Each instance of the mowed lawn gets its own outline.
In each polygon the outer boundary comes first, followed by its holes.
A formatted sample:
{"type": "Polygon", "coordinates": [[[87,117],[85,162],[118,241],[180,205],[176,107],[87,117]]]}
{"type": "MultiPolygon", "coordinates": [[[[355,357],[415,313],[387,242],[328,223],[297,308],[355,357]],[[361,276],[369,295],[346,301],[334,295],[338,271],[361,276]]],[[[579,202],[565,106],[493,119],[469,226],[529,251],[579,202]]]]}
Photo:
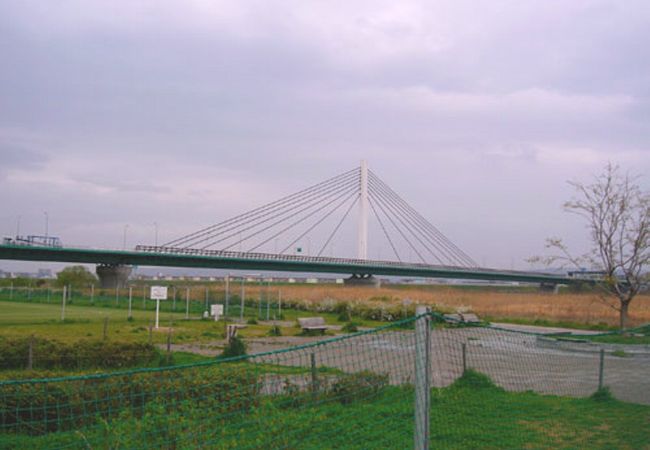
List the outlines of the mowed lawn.
{"type": "MultiPolygon", "coordinates": [[[[50,304],[15,302],[8,302],[2,301],[0,305],[0,326],[19,324],[31,324],[60,322],[62,310],[61,304],[50,304]]],[[[124,309],[82,306],[72,305],[65,306],[65,320],[77,321],[81,320],[94,321],[103,321],[107,316],[110,320],[127,321],[128,311],[124,309]]],[[[131,314],[135,320],[147,320],[151,321],[155,319],[155,313],[151,311],[144,311],[134,309],[131,314]]],[[[161,321],[168,321],[172,318],[178,320],[183,318],[183,314],[177,313],[162,312],[160,316],[161,321]]]]}

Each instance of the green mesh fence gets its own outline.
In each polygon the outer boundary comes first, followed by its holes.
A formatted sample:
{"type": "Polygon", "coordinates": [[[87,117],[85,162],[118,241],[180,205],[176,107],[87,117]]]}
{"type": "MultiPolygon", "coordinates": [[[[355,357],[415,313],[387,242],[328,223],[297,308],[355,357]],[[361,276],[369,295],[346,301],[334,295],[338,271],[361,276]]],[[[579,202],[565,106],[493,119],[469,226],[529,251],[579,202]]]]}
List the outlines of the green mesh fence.
{"type": "Polygon", "coordinates": [[[543,336],[480,326],[446,323],[437,314],[403,320],[381,328],[287,349],[238,358],[174,367],[45,379],[15,379],[0,382],[0,448],[333,448],[413,448],[417,405],[427,404],[430,448],[650,448],[650,357],[643,345],[625,355],[599,344],[563,341],[543,336]],[[428,386],[423,391],[416,388],[423,379],[416,374],[416,351],[428,338],[430,345],[427,369],[428,386]],[[421,320],[430,320],[423,329],[421,320]]]}

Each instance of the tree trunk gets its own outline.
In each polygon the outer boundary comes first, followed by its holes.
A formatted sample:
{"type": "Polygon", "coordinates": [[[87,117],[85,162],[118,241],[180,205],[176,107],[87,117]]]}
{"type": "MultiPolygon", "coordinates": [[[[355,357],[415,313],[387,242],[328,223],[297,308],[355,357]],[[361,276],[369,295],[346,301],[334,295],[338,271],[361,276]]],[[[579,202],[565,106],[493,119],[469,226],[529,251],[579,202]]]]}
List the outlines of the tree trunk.
{"type": "Polygon", "coordinates": [[[620,330],[624,332],[627,328],[628,320],[628,315],[629,301],[621,301],[620,314],[620,330]]]}

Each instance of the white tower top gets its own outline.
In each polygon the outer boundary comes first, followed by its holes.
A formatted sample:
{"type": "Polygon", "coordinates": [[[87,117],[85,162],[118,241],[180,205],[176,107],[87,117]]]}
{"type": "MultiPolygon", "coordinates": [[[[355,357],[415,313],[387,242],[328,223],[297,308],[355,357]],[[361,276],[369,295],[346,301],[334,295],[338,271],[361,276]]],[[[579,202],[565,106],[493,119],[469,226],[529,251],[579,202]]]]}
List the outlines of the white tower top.
{"type": "Polygon", "coordinates": [[[362,159],[360,169],[360,198],[358,224],[358,237],[357,235],[358,250],[357,255],[358,259],[365,260],[367,259],[368,245],[368,169],[366,161],[362,159]]]}

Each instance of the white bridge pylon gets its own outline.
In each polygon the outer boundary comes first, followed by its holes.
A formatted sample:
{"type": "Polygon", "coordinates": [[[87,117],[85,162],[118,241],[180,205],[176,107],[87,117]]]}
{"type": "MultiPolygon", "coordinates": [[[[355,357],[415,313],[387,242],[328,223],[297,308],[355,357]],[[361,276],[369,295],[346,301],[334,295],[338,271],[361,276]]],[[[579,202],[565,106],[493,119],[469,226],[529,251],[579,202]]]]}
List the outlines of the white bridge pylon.
{"type": "Polygon", "coordinates": [[[357,246],[358,244],[357,258],[361,260],[368,260],[368,207],[369,203],[368,192],[368,168],[366,160],[362,160],[360,167],[360,186],[359,209],[358,223],[357,246]]]}

